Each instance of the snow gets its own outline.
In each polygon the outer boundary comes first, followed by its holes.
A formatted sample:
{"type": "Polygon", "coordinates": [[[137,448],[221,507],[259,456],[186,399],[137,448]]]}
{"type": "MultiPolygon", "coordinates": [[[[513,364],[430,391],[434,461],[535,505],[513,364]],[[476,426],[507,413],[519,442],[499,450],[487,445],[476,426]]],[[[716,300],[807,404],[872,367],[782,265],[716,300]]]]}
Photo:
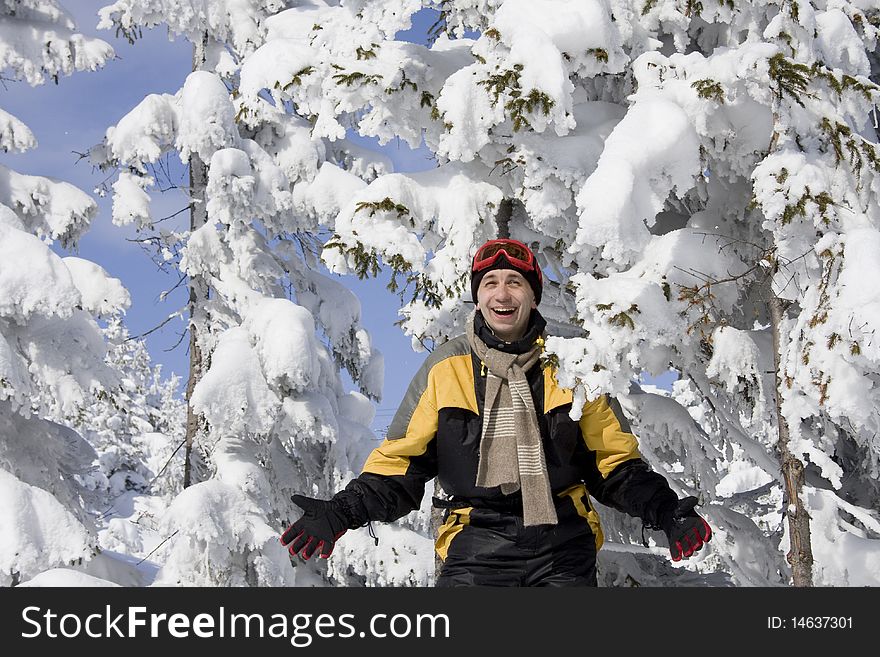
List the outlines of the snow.
{"type": "MultiPolygon", "coordinates": [[[[428,586],[432,577],[434,555],[433,550],[433,541],[425,536],[412,536],[413,532],[393,525],[375,524],[375,531],[380,546],[385,545],[391,546],[389,558],[381,560],[370,573],[364,584],[368,586],[428,586]]],[[[341,577],[349,564],[367,563],[374,561],[377,547],[374,540],[365,528],[347,532],[344,538],[334,550],[333,557],[328,564],[330,570],[341,577]]]]}
{"type": "Polygon", "coordinates": [[[298,185],[294,193],[294,205],[306,212],[314,213],[317,219],[323,221],[334,218],[339,214],[341,207],[347,204],[357,191],[366,186],[365,182],[356,176],[328,162],[324,162],[314,179],[308,185],[298,185]]]}
{"type": "Polygon", "coordinates": [[[812,519],[817,529],[811,536],[811,544],[816,565],[814,571],[818,582],[826,585],[849,586],[877,586],[877,570],[880,565],[880,558],[869,536],[880,533],[880,523],[875,517],[852,505],[842,503],[830,492],[808,487],[805,494],[812,519]],[[838,511],[841,507],[854,518],[851,522],[844,519],[838,511]],[[841,554],[846,554],[846,558],[841,558],[841,554]]]}
{"type": "Polygon", "coordinates": [[[10,70],[32,85],[42,84],[47,77],[68,75],[75,71],[96,70],[114,56],[113,48],[103,40],[88,37],[74,32],[73,22],[56,8],[55,15],[48,14],[31,16],[28,10],[19,15],[3,15],[0,19],[0,70],[10,70]]]}
{"type": "MultiPolygon", "coordinates": [[[[311,137],[308,123],[296,117],[290,117],[284,121],[260,131],[255,139],[267,152],[272,154],[274,160],[291,183],[295,183],[301,179],[307,181],[314,179],[320,165],[320,161],[324,160],[326,151],[324,143],[311,137]]],[[[299,185],[294,192],[300,189],[299,185]]]]}
{"type": "Polygon", "coordinates": [[[465,162],[471,162],[478,151],[490,141],[489,132],[491,127],[503,121],[504,113],[501,107],[492,103],[490,98],[479,89],[476,76],[480,66],[475,64],[455,72],[449,76],[437,101],[437,107],[451,127],[448,132],[441,136],[438,146],[438,153],[450,159],[465,162]]]}
{"type": "Polygon", "coordinates": [[[235,114],[235,110],[226,87],[219,76],[205,71],[195,71],[188,76],[176,99],[178,112],[177,137],[176,147],[180,154],[181,161],[186,161],[191,153],[195,153],[205,162],[210,161],[215,151],[236,144],[236,136],[230,128],[235,114]]]}
{"type": "Polygon", "coordinates": [[[669,195],[676,187],[681,192],[691,187],[693,177],[699,170],[697,135],[681,108],[665,99],[650,98],[637,101],[608,137],[595,171],[589,177],[575,199],[581,212],[579,228],[569,252],[575,253],[586,244],[601,249],[602,257],[617,262],[629,262],[635,253],[640,252],[651,239],[648,229],[669,195]]]}
{"type": "Polygon", "coordinates": [[[247,331],[243,328],[235,327],[225,332],[218,341],[212,367],[199,382],[193,392],[192,399],[193,408],[216,426],[225,426],[230,433],[250,431],[260,434],[268,433],[272,426],[280,401],[268,385],[261,369],[257,353],[254,349],[247,331]]]}
{"type": "Polygon", "coordinates": [[[61,259],[37,238],[21,230],[0,225],[0,260],[5,264],[0,271],[0,315],[22,323],[34,314],[69,316],[80,299],[80,294],[73,281],[70,271],[61,259]],[[31,283],[35,280],[41,282],[37,287],[31,283]]]}
{"type": "Polygon", "coordinates": [[[858,75],[866,76],[870,75],[871,67],[862,42],[852,23],[843,11],[838,8],[830,8],[826,11],[817,12],[816,19],[816,27],[819,45],[822,57],[830,68],[837,68],[853,72],[858,75]]]}
{"type": "Polygon", "coordinates": [[[88,559],[93,553],[95,540],[86,529],[52,494],[41,488],[29,485],[0,467],[0,499],[6,512],[0,516],[0,585],[9,586],[15,583],[14,577],[25,581],[51,567],[88,559]]]}
{"type": "Polygon", "coordinates": [[[102,316],[108,316],[124,312],[130,305],[131,301],[129,293],[123,286],[120,280],[112,277],[100,266],[84,259],[73,257],[67,257],[62,260],[70,273],[74,284],[79,292],[82,307],[93,315],[102,316]]]}
{"type": "Polygon", "coordinates": [[[746,461],[732,461],[729,466],[728,471],[715,487],[715,494],[721,497],[731,497],[741,492],[745,492],[759,488],[772,481],[771,477],[762,469],[746,461]]]}
{"type": "Polygon", "coordinates": [[[723,384],[729,389],[734,389],[743,382],[756,388],[757,396],[754,406],[753,416],[756,420],[764,415],[766,402],[764,390],[761,381],[762,368],[759,348],[748,331],[743,331],[728,326],[718,327],[713,335],[713,353],[707,367],[706,374],[709,378],[719,376],[723,377],[723,384]]]}
{"type": "Polygon", "coordinates": [[[153,178],[136,176],[126,172],[122,172],[112,186],[114,192],[113,205],[113,223],[121,226],[136,222],[139,227],[147,225],[151,222],[150,198],[144,189],[154,183],[153,178]]]}
{"type": "Polygon", "coordinates": [[[303,308],[282,299],[268,299],[261,302],[247,317],[243,325],[253,340],[266,379],[272,386],[289,388],[294,391],[303,391],[318,383],[319,364],[316,357],[317,347],[314,337],[314,324],[311,314],[303,308]]]}
{"type": "Polygon", "coordinates": [[[92,576],[75,570],[64,568],[53,568],[45,571],[19,585],[23,587],[119,587],[120,585],[114,582],[104,579],[92,576]]]}
{"type": "Polygon", "coordinates": [[[7,152],[23,152],[33,148],[37,145],[35,137],[28,127],[21,121],[7,112],[0,109],[0,149],[7,152]]]}
{"type": "Polygon", "coordinates": [[[274,1],[254,3],[250,0],[225,0],[206,3],[202,0],[152,0],[148,4],[138,0],[117,0],[98,10],[99,20],[98,27],[102,29],[121,28],[128,32],[139,26],[150,27],[167,24],[172,34],[183,35],[192,41],[197,40],[205,27],[209,27],[212,33],[221,41],[230,41],[240,53],[253,49],[253,44],[259,41],[261,31],[260,20],[267,9],[279,9],[274,1]]]}
{"type": "Polygon", "coordinates": [[[199,483],[181,492],[170,505],[160,524],[160,531],[171,538],[165,549],[165,560],[152,585],[159,586],[206,586],[210,585],[241,586],[248,584],[248,570],[252,570],[258,578],[254,585],[294,585],[287,552],[278,540],[278,530],[266,524],[261,511],[242,490],[216,480],[199,483]],[[229,558],[247,548],[260,548],[244,563],[229,558]],[[219,571],[212,572],[214,564],[219,564],[219,571]]]}
{"type": "Polygon", "coordinates": [[[531,124],[538,133],[543,132],[545,127],[553,123],[557,135],[565,135],[575,126],[572,115],[570,71],[591,75],[622,70],[626,57],[621,50],[620,38],[613,24],[608,5],[601,1],[583,2],[572,2],[565,0],[512,0],[501,5],[494,17],[493,25],[500,34],[500,39],[510,50],[508,62],[521,66],[519,84],[527,94],[534,90],[545,93],[552,101],[552,106],[546,117],[533,115],[531,124]],[[608,60],[604,65],[599,58],[588,53],[599,48],[607,53],[608,60]],[[566,65],[562,55],[575,58],[571,64],[566,65]]]}
{"type": "Polygon", "coordinates": [[[97,211],[97,205],[93,199],[79,189],[68,183],[38,176],[24,175],[0,165],[0,203],[15,212],[21,222],[42,239],[68,242],[81,234],[97,211]]]}
{"type": "Polygon", "coordinates": [[[108,128],[106,135],[106,143],[114,158],[136,167],[140,171],[144,171],[144,163],[152,162],[159,158],[163,150],[173,144],[177,121],[177,116],[172,104],[173,98],[166,94],[150,94],[120,120],[115,126],[108,128]]]}
{"type": "Polygon", "coordinates": [[[281,100],[285,95],[276,81],[291,81],[294,77],[315,63],[314,55],[304,38],[275,38],[259,48],[246,62],[242,69],[240,90],[244,97],[255,97],[262,89],[270,89],[277,95],[276,99],[281,100]]]}

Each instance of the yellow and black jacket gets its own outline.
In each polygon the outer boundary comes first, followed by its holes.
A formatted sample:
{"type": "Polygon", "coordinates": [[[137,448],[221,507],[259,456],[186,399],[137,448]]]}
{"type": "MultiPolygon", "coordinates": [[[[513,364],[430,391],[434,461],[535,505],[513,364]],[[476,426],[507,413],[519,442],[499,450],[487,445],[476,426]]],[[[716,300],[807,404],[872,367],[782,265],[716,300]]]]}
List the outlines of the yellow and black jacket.
{"type": "MultiPolygon", "coordinates": [[[[369,520],[392,521],[419,507],[426,482],[437,477],[444,492],[452,500],[451,507],[482,507],[521,514],[520,494],[504,495],[499,488],[476,487],[486,371],[463,335],[439,346],[424,363],[412,381],[383,441],[367,458],[362,473],[345,488],[346,505],[357,526],[369,520]]],[[[615,399],[603,396],[585,405],[579,422],[571,419],[572,392],[557,385],[553,369],[538,364],[527,373],[539,422],[551,489],[560,504],[572,504],[590,523],[598,546],[601,541],[597,518],[590,507],[588,494],[605,504],[655,525],[660,507],[678,500],[662,476],[651,471],[639,455],[637,442],[615,399]]],[[[545,322],[536,312],[540,329],[545,322]]]]}

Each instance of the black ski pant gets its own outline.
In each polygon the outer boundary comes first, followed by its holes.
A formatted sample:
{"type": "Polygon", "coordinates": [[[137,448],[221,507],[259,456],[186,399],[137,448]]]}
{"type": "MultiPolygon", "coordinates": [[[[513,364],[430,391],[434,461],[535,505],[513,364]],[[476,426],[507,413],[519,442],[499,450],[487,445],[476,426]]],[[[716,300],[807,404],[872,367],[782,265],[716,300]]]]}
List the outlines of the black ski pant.
{"type": "Polygon", "coordinates": [[[442,568],[435,583],[436,587],[484,586],[597,586],[596,561],[596,540],[587,520],[573,511],[569,505],[561,505],[556,509],[560,519],[557,525],[542,525],[525,527],[520,515],[482,508],[456,509],[448,512],[444,528],[456,532],[449,542],[442,568]]]}

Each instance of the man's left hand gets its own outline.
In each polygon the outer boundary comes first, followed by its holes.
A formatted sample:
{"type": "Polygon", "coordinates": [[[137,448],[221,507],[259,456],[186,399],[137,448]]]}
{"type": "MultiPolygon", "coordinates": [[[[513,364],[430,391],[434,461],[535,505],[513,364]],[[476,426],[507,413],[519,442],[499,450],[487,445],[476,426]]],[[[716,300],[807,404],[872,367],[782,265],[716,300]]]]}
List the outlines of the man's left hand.
{"type": "Polygon", "coordinates": [[[711,540],[712,530],[706,521],[693,510],[699,500],[695,497],[691,496],[679,500],[677,506],[670,510],[664,523],[664,530],[667,536],[672,560],[676,562],[689,557],[702,549],[703,545],[711,540]]]}

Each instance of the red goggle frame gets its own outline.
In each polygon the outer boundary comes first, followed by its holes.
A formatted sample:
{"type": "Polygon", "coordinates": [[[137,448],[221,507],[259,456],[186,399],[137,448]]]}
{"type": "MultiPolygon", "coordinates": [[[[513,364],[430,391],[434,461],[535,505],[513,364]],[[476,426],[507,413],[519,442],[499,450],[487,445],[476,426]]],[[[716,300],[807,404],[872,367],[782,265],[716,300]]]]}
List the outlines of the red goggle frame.
{"type": "Polygon", "coordinates": [[[511,265],[525,272],[536,271],[538,280],[542,285],[542,273],[531,250],[524,243],[510,239],[496,239],[487,242],[479,248],[474,257],[472,268],[473,273],[479,272],[493,265],[499,258],[503,254],[511,265]]]}

